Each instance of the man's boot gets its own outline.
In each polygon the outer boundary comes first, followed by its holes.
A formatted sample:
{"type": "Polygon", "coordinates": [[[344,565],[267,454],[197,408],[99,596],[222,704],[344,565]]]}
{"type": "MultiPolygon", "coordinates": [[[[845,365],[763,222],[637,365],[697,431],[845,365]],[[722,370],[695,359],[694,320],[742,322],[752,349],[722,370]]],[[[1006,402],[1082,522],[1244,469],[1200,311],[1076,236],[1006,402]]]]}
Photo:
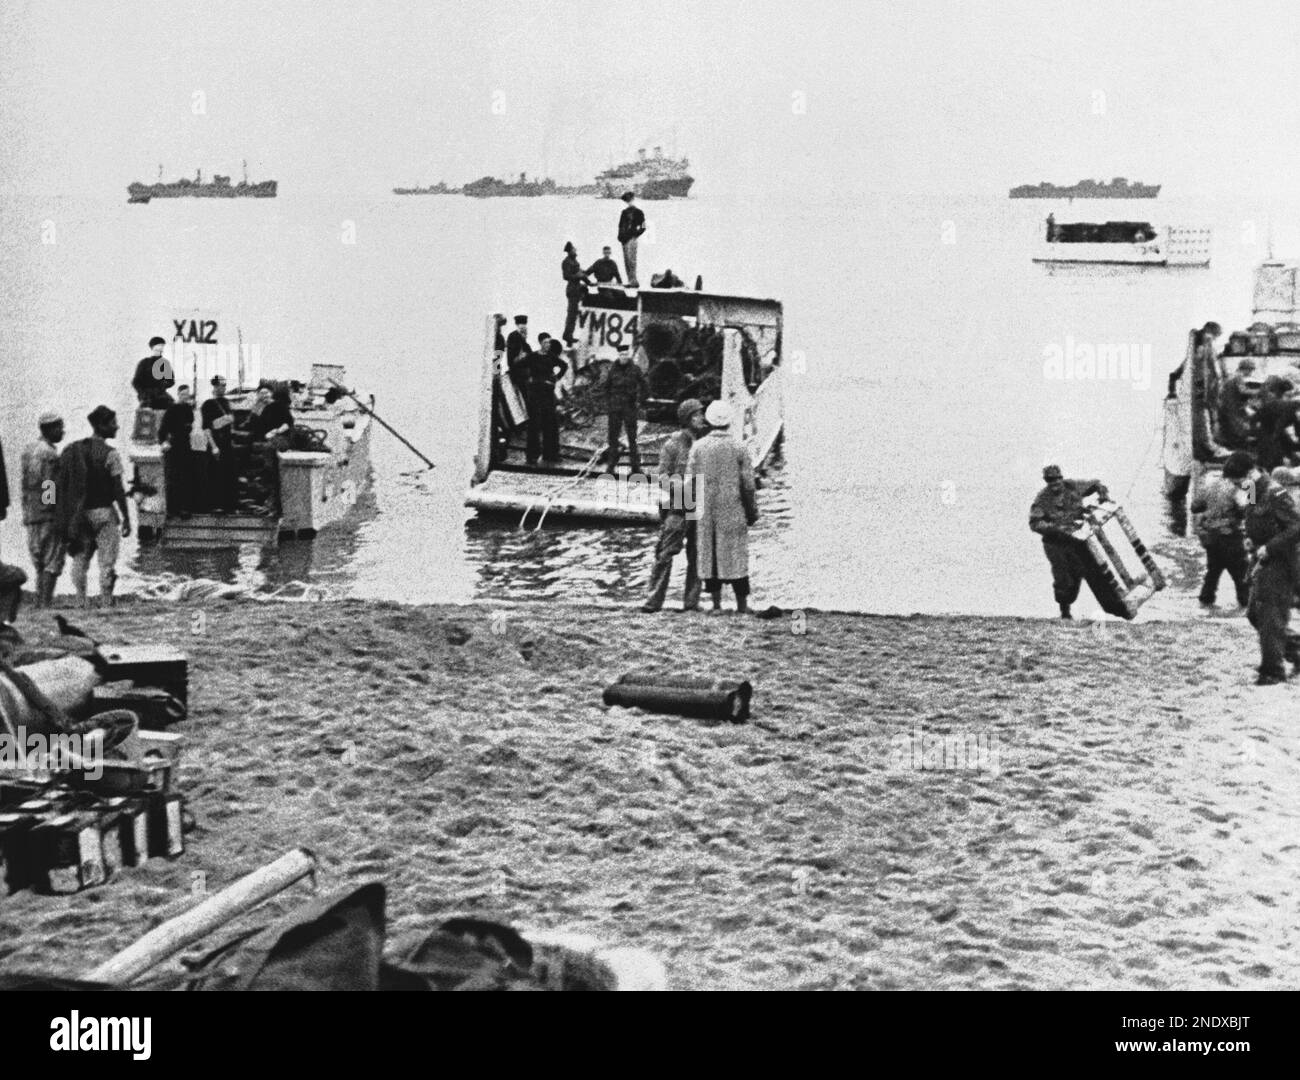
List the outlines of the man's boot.
{"type": "Polygon", "coordinates": [[[687,583],[684,589],[682,611],[698,611],[700,607],[700,602],[702,587],[698,578],[688,569],[687,583]]]}
{"type": "Polygon", "coordinates": [[[1071,605],[1063,603],[1059,605],[1060,613],[1060,618],[1064,620],[1072,620],[1071,605]]]}
{"type": "Polygon", "coordinates": [[[37,595],[36,599],[37,607],[43,608],[52,607],[54,594],[58,576],[49,572],[42,572],[39,576],[37,586],[37,595]]]}

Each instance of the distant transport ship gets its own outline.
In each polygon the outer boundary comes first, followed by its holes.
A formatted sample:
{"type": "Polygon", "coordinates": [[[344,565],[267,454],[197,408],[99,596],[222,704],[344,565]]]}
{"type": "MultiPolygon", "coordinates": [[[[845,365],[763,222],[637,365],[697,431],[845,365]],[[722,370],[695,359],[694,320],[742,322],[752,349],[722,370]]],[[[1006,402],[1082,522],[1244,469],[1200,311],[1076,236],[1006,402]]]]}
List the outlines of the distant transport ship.
{"type": "Polygon", "coordinates": [[[528,181],[526,173],[520,172],[518,181],[503,181],[491,176],[486,176],[465,185],[461,190],[462,194],[473,197],[534,197],[563,193],[561,189],[550,178],[528,181]]]}
{"type": "Polygon", "coordinates": [[[1045,181],[1035,185],[1023,185],[1009,189],[1009,197],[1015,199],[1051,199],[1102,198],[1131,199],[1157,197],[1162,186],[1131,182],[1119,176],[1108,183],[1084,179],[1071,186],[1058,186],[1045,181]]]}
{"type": "Polygon", "coordinates": [[[1098,264],[1148,266],[1208,266],[1210,259],[1211,232],[1209,228],[1164,226],[1156,227],[1147,222],[1125,221],[1059,223],[1049,214],[1046,224],[1045,237],[1033,262],[1047,265],[1098,264]]]}
{"type": "Polygon", "coordinates": [[[238,183],[231,185],[229,176],[215,175],[211,183],[203,183],[201,170],[197,171],[195,180],[184,179],[167,183],[162,182],[163,167],[159,165],[159,181],[151,185],[134,182],[128,186],[129,202],[147,204],[152,198],[180,198],[184,197],[205,198],[274,198],[277,194],[277,181],[271,180],[250,184],[247,179],[247,166],[245,161],[243,179],[238,183]]]}
{"type": "Polygon", "coordinates": [[[521,172],[517,181],[503,180],[487,175],[458,188],[441,182],[425,187],[394,187],[393,192],[398,195],[464,195],[477,198],[561,196],[599,196],[605,198],[619,198],[629,190],[642,199],[656,200],[687,196],[695,180],[686,172],[689,164],[687,158],[675,159],[663,156],[662,147],[655,147],[654,156],[648,156],[645,149],[639,150],[637,159],[605,170],[597,176],[594,183],[582,185],[560,185],[548,178],[530,180],[521,172]]]}
{"type": "Polygon", "coordinates": [[[689,164],[687,158],[675,159],[663,156],[661,147],[655,146],[653,156],[648,156],[645,149],[640,149],[635,160],[605,170],[596,177],[600,195],[607,198],[618,198],[630,190],[641,199],[662,199],[687,196],[694,181],[687,171],[689,164]]]}

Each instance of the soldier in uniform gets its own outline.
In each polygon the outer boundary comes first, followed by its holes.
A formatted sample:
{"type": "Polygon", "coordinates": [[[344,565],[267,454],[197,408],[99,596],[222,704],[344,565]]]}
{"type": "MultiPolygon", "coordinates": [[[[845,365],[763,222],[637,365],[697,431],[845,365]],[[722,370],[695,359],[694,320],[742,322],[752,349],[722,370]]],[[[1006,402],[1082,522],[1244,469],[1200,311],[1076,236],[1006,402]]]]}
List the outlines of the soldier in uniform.
{"type": "Polygon", "coordinates": [[[515,329],[510,331],[510,337],[506,338],[506,369],[510,374],[511,380],[518,388],[521,395],[524,391],[524,375],[516,366],[521,356],[533,349],[528,342],[528,315],[515,315],[515,329]]]}
{"type": "Polygon", "coordinates": [[[213,512],[224,515],[236,512],[238,500],[238,473],[233,435],[234,414],[232,406],[226,397],[226,380],[219,374],[211,379],[212,396],[200,406],[201,427],[210,437],[210,457],[208,469],[209,499],[213,512]]]}
{"type": "Polygon", "coordinates": [[[572,347],[576,341],[574,334],[578,319],[580,301],[586,293],[587,285],[586,276],[580,265],[576,249],[572,242],[567,242],[564,248],[565,257],[562,263],[562,275],[566,283],[566,295],[567,311],[565,325],[562,337],[565,345],[572,347]]]}
{"type": "Polygon", "coordinates": [[[539,454],[549,463],[558,463],[560,459],[560,445],[556,407],[555,388],[557,382],[568,371],[568,363],[561,358],[561,344],[544,334],[540,336],[538,350],[526,353],[517,363],[523,373],[527,394],[528,421],[526,451],[527,463],[536,466],[539,454]]]}
{"type": "MultiPolygon", "coordinates": [[[[27,582],[27,576],[21,568],[0,562],[0,645],[21,640],[9,624],[16,620],[21,601],[22,587],[27,582]]],[[[6,518],[10,501],[10,496],[2,446],[0,446],[0,522],[6,518]]]]}
{"type": "Polygon", "coordinates": [[[1085,545],[1071,534],[1083,519],[1082,499],[1095,491],[1103,499],[1108,498],[1108,490],[1099,480],[1066,480],[1059,466],[1050,465],[1044,468],[1042,475],[1046,485],[1034,499],[1030,512],[1029,527],[1041,536],[1044,550],[1052,569],[1054,593],[1062,619],[1072,619],[1071,606],[1076,599],[1087,572],[1085,545]]]}
{"type": "Polygon", "coordinates": [[[1300,578],[1296,544],[1300,539],[1300,510],[1285,487],[1257,469],[1242,482],[1249,496],[1245,512],[1245,531],[1254,549],[1255,559],[1247,616],[1259,635],[1261,661],[1258,670],[1257,685],[1269,685],[1284,682],[1287,677],[1284,659],[1300,665],[1300,655],[1294,643],[1288,641],[1287,630],[1297,582],[1300,578]]]}
{"type": "Polygon", "coordinates": [[[28,549],[37,575],[36,588],[36,607],[45,607],[52,603],[55,586],[64,565],[65,555],[65,542],[59,531],[55,504],[59,477],[59,457],[58,444],[63,440],[65,431],[64,421],[57,413],[48,412],[41,415],[38,422],[40,437],[25,449],[22,458],[23,517],[28,536],[28,549]]]}
{"type": "Polygon", "coordinates": [[[1197,529],[1198,537],[1207,554],[1207,566],[1199,596],[1201,606],[1210,607],[1214,605],[1220,576],[1226,570],[1233,581],[1239,605],[1248,606],[1249,590],[1248,560],[1243,527],[1245,500],[1241,485],[1254,466],[1254,459],[1248,452],[1238,450],[1232,453],[1224,464],[1221,477],[1209,479],[1203,492],[1190,505],[1192,513],[1201,515],[1197,529]]]}
{"type": "Polygon", "coordinates": [[[620,346],[617,360],[606,372],[602,389],[608,416],[608,448],[605,465],[609,473],[614,473],[618,462],[621,432],[626,432],[632,474],[640,474],[640,460],[637,436],[638,409],[648,395],[645,375],[633,360],[630,346],[620,346]]]}
{"type": "Polygon", "coordinates": [[[117,436],[118,424],[115,411],[101,404],[87,418],[92,428],[93,436],[67,445],[60,456],[57,499],[56,503],[60,530],[68,543],[67,551],[72,560],[70,574],[80,605],[87,606],[87,582],[90,560],[98,556],[101,606],[113,605],[120,540],[129,537],[131,530],[121,456],[107,441],[117,436]]]}
{"type": "Polygon", "coordinates": [[[157,409],[165,409],[173,403],[169,390],[176,385],[170,363],[162,356],[166,343],[164,338],[156,336],[149,341],[150,354],[139,361],[132,381],[140,406],[157,409]]]}
{"type": "Polygon", "coordinates": [[[696,527],[693,502],[688,507],[684,483],[686,467],[691,449],[696,439],[708,433],[710,427],[704,420],[704,405],[696,399],[687,399],[680,403],[676,411],[681,429],[665,439],[659,455],[658,475],[668,501],[660,510],[661,526],[651,578],[651,593],[641,609],[649,614],[662,608],[667,593],[674,557],[686,548],[686,578],[683,599],[683,611],[698,610],[701,590],[698,568],[696,527]]]}

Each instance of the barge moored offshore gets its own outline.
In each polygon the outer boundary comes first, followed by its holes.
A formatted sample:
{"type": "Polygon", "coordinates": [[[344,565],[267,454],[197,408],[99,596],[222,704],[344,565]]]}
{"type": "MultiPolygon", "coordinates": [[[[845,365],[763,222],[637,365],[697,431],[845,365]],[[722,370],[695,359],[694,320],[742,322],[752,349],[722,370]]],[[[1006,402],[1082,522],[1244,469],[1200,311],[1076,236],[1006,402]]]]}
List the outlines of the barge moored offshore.
{"type": "Polygon", "coordinates": [[[1148,222],[1125,221],[1057,223],[1052,216],[1048,216],[1045,239],[1032,259],[1036,263],[1052,265],[1087,264],[1150,266],[1207,266],[1210,261],[1212,231],[1208,228],[1165,226],[1154,226],[1148,222]]]}

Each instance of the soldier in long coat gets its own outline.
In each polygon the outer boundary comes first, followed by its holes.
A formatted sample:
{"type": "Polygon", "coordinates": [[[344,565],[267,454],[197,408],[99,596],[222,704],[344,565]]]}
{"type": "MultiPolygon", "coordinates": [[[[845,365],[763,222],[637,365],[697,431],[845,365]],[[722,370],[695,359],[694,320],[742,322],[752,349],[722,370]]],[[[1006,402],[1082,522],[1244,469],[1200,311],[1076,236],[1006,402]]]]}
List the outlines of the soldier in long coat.
{"type": "Polygon", "coordinates": [[[736,596],[738,612],[746,612],[749,592],[748,528],[756,522],[758,516],[753,466],[747,450],[730,434],[731,409],[721,401],[710,404],[704,416],[712,431],[692,446],[687,466],[688,488],[695,502],[699,573],[711,598],[713,611],[721,611],[721,591],[723,583],[731,582],[736,596]]]}

